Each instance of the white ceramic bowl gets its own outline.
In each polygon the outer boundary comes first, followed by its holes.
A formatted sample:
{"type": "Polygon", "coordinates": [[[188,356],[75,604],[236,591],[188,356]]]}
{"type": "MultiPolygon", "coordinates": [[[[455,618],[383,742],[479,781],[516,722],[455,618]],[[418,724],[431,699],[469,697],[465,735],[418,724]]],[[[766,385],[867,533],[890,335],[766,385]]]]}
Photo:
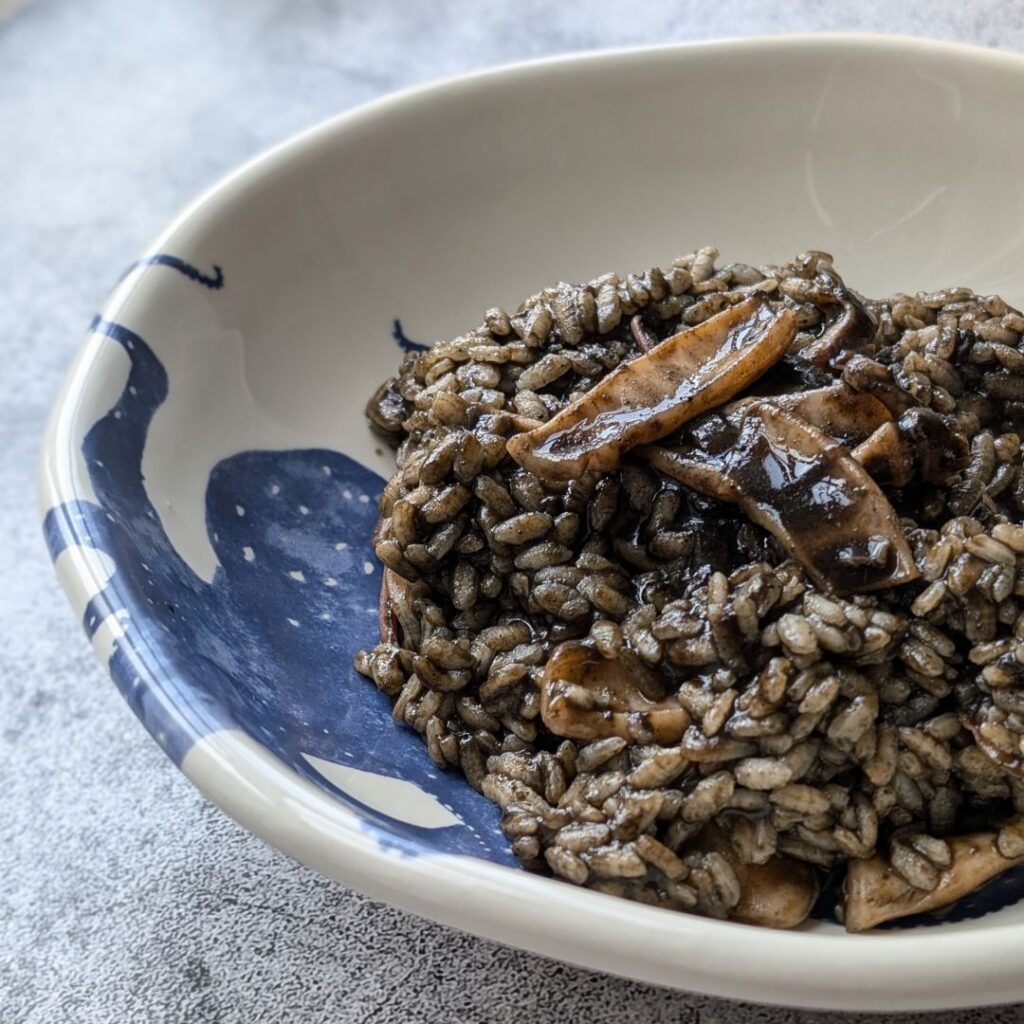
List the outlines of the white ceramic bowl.
{"type": "Polygon", "coordinates": [[[339,117],[281,146],[232,175],[183,213],[115,287],[71,370],[45,440],[41,479],[45,527],[59,576],[101,659],[145,725],[194,783],[234,818],[291,856],[378,897],[468,931],[601,970],[724,996],[818,1007],[911,1009],[990,1003],[1024,998],[1024,904],[932,927],[850,936],[828,921],[783,934],[651,909],[527,874],[510,866],[493,808],[457,779],[436,776],[416,738],[390,724],[385,700],[350,668],[355,649],[374,640],[378,571],[369,546],[377,494],[391,462],[361,417],[366,396],[399,362],[392,322],[428,342],[474,325],[490,303],[511,304],[549,282],[646,267],[711,242],[729,259],[777,262],[809,247],[831,251],[851,285],[871,295],[960,283],[1022,300],[1024,59],[1004,54],[922,41],[851,36],[772,39],[591,55],[500,69],[408,92],[339,117]]]}

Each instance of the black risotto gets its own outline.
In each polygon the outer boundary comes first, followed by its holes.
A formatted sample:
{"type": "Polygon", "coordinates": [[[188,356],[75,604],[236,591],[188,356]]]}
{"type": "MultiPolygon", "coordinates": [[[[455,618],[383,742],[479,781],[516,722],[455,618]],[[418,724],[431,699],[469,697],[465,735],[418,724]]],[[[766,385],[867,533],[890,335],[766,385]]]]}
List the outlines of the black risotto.
{"type": "Polygon", "coordinates": [[[375,549],[384,566],[380,644],[358,656],[357,667],[393,700],[394,718],[421,733],[434,764],[457,771],[503,810],[502,828],[523,865],[575,884],[662,907],[776,927],[803,922],[825,884],[842,881],[837,912],[850,931],[942,908],[1024,861],[1024,485],[1020,439],[1024,421],[1024,316],[1001,299],[958,287],[873,301],[847,287],[824,252],[806,252],[783,266],[722,265],[709,247],[644,273],[555,286],[527,299],[514,314],[492,307],[475,330],[407,357],[369,401],[368,418],[397,448],[397,470],[384,491],[375,549]]]}

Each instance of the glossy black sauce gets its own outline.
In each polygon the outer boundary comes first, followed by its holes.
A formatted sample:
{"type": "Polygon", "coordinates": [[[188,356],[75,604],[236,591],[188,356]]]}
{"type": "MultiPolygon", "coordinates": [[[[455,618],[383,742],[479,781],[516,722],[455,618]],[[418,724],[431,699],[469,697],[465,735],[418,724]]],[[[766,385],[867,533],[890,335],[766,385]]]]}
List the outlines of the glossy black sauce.
{"type": "MultiPolygon", "coordinates": [[[[721,481],[720,495],[730,492],[746,515],[773,535],[824,586],[843,594],[903,581],[913,569],[899,524],[886,499],[844,447],[766,402],[741,407],[731,415],[713,414],[693,425],[684,457],[721,481]]],[[[694,485],[709,478],[693,476],[685,482],[694,485]]]]}

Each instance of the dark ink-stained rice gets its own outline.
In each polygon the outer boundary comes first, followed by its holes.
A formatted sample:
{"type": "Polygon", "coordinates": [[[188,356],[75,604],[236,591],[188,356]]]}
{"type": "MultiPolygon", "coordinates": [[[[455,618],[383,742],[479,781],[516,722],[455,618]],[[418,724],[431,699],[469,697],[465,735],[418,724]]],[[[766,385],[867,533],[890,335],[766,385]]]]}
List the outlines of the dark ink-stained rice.
{"type": "MultiPolygon", "coordinates": [[[[747,870],[778,855],[808,863],[821,876],[879,853],[913,890],[931,891],[951,861],[947,837],[989,828],[1004,858],[1024,856],[1024,616],[1024,489],[1020,437],[1024,419],[1024,316],[1000,299],[959,288],[862,302],[875,327],[874,343],[836,372],[800,360],[831,314],[820,299],[822,275],[837,280],[829,256],[809,252],[782,266],[718,265],[715,249],[702,249],[662,269],[545,289],[513,312],[490,308],[479,328],[407,358],[370,401],[368,416],[397,446],[397,469],[382,498],[376,553],[388,570],[388,623],[377,647],[358,656],[357,667],[394,701],[394,717],[422,734],[434,764],[458,769],[505,813],[503,829],[525,866],[585,886],[666,907],[727,918],[742,901],[747,870]],[[661,340],[753,295],[794,310],[800,330],[791,350],[795,390],[821,386],[839,375],[856,389],[882,379],[907,403],[947,415],[970,450],[969,464],[952,479],[885,489],[911,546],[920,579],[903,586],[841,597],[821,589],[737,508],[691,492],[632,452],[614,472],[553,484],[529,473],[505,454],[506,439],[545,422],[623,362],[641,355],[636,338],[661,340]],[[550,651],[563,641],[587,638],[605,659],[629,658],[667,683],[692,722],[678,741],[660,747],[639,736],[573,740],[551,734],[541,717],[538,687],[550,651]],[[707,841],[709,824],[730,839],[734,857],[707,841]]],[[[566,689],[569,705],[586,711],[594,696],[580,686],[566,689]]]]}

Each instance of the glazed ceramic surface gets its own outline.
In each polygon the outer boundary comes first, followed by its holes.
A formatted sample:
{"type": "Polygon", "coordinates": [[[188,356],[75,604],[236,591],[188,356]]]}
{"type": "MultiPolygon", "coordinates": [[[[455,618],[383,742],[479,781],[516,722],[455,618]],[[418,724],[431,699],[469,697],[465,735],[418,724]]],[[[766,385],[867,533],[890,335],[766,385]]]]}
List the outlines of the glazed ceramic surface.
{"type": "Polygon", "coordinates": [[[393,460],[362,419],[364,400],[410,348],[473,327],[489,304],[510,305],[552,281],[643,269],[704,244],[718,245],[724,259],[774,263],[810,247],[830,250],[850,284],[868,295],[962,283],[1024,301],[1024,178],[1024,59],[977,49],[898,39],[808,37],[602,54],[501,69],[405,93],[326,123],[241,169],[188,209],[119,281],[91,326],[51,418],[40,473],[44,529],[58,575],[100,659],[143,724],[184,773],[226,812],[288,854],[353,886],[459,928],[602,970],[725,996],[817,1007],[912,1009],[1007,1001],[1024,997],[1024,879],[1011,873],[942,920],[851,937],[825,915],[794,933],[775,933],[631,904],[520,871],[498,829],[498,811],[456,776],[435,770],[416,734],[392,724],[388,701],[351,667],[355,652],[376,642],[380,569],[371,547],[377,500],[393,460]]]}

